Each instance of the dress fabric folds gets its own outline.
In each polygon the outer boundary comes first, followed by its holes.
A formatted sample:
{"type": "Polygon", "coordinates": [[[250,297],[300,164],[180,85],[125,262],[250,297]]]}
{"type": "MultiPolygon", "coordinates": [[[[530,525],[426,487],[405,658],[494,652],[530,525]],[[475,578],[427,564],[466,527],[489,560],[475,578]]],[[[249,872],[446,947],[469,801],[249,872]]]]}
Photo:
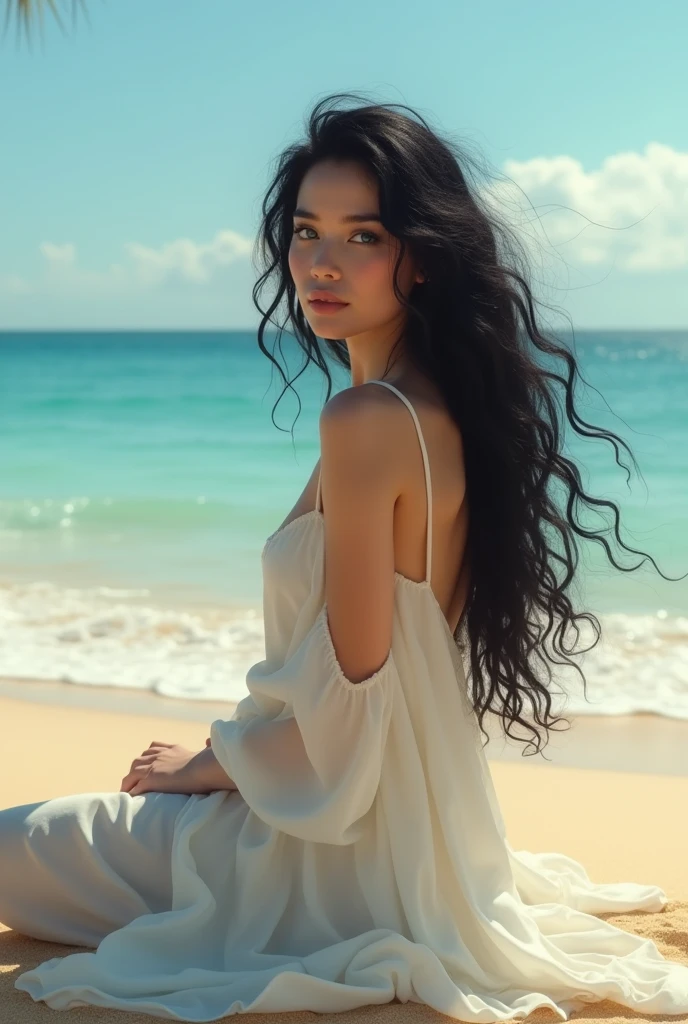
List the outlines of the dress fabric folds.
{"type": "MultiPolygon", "coordinates": [[[[169,795],[169,828],[150,835],[169,877],[156,899],[137,888],[135,862],[126,877],[108,861],[108,843],[127,844],[134,820],[154,795],[90,794],[74,797],[53,845],[46,843],[52,800],[34,808],[23,827],[22,850],[40,842],[41,885],[85,886],[91,899],[79,933],[67,904],[51,903],[49,890],[35,910],[35,927],[40,929],[39,906],[52,907],[49,936],[89,944],[101,928],[98,949],[49,960],[16,978],[16,987],[57,1010],[93,1004],[197,1023],[236,1013],[302,1010],[336,1012],[395,999],[426,1004],[444,1014],[474,1024],[524,1017],[546,1005],[563,1020],[590,1003],[608,999],[646,1015],[688,1013],[688,967],[663,958],[656,944],[599,919],[595,914],[635,910],[661,912],[668,896],[655,885],[592,882],[581,864],[561,853],[514,851],[509,844],[457,646],[430,585],[432,493],[427,452],[418,419],[408,399],[387,382],[375,381],[392,389],[407,405],[416,425],[426,474],[429,523],[426,579],[417,582],[396,573],[392,649],[379,671],[356,685],[343,674],[332,642],[324,596],[324,527],[319,484],[316,507],[269,536],[262,553],[266,657],[247,671],[247,693],[230,719],[211,723],[211,747],[239,790],[186,797],[169,795]],[[130,901],[127,922],[97,918],[106,882],[130,901]],[[94,801],[110,808],[111,831],[92,828],[94,801]],[[83,850],[85,841],[93,855],[78,859],[79,880],[70,876],[68,844],[83,850]]],[[[0,871],[0,920],[34,926],[3,884],[0,871]]],[[[10,827],[20,826],[0,811],[0,868],[10,827]]]]}

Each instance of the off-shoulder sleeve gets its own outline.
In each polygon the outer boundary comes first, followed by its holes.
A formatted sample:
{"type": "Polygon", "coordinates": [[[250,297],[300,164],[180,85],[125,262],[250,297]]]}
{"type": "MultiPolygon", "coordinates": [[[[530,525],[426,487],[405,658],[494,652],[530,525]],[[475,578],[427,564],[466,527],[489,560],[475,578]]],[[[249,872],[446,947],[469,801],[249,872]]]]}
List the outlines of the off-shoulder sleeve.
{"type": "Polygon", "coordinates": [[[343,674],[332,642],[325,604],[302,642],[278,670],[267,673],[265,661],[252,666],[246,677],[249,695],[238,705],[232,720],[216,719],[210,726],[211,749],[247,804],[261,819],[283,832],[305,840],[341,845],[353,844],[362,832],[361,818],[370,810],[378,789],[397,678],[392,649],[378,672],[356,684],[343,674]]]}

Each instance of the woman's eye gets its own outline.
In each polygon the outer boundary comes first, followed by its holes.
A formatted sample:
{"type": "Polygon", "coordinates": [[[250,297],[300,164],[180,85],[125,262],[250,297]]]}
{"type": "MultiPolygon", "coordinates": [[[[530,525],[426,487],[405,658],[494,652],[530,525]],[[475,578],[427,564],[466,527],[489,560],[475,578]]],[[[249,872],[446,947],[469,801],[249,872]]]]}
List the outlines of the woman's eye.
{"type": "MultiPolygon", "coordinates": [[[[369,235],[373,241],[372,243],[363,243],[366,244],[375,244],[380,238],[373,232],[365,230],[360,230],[354,234],[361,235],[369,235]]],[[[295,226],[293,230],[293,235],[299,235],[301,231],[312,231],[317,234],[314,229],[308,226],[295,226]]],[[[301,240],[309,240],[311,239],[305,238],[301,240]]]]}
{"type": "Polygon", "coordinates": [[[360,230],[362,231],[356,232],[356,234],[360,234],[369,235],[374,241],[378,241],[378,236],[374,233],[370,231],[364,230],[360,230]]]}

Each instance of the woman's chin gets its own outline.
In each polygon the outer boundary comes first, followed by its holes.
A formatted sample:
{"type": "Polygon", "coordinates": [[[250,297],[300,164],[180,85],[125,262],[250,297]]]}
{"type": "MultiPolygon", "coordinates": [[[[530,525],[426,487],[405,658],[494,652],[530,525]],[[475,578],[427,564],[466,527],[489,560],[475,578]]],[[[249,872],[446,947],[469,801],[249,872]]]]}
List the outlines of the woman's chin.
{"type": "Polygon", "coordinates": [[[325,340],[329,340],[333,341],[337,340],[341,340],[341,331],[337,331],[334,326],[328,329],[328,325],[319,323],[308,321],[314,333],[319,337],[325,340]]]}

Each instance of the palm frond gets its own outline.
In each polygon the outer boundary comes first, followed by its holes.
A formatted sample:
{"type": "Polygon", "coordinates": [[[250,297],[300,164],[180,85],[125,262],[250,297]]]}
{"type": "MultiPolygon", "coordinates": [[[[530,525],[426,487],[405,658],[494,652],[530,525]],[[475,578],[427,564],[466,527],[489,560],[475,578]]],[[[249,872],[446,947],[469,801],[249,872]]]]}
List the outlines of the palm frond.
{"type": "MultiPolygon", "coordinates": [[[[6,13],[4,29],[4,35],[13,17],[16,18],[18,34],[23,26],[28,41],[31,37],[31,31],[37,15],[40,22],[41,38],[43,30],[43,21],[45,9],[49,7],[63,32],[64,30],[59,11],[54,0],[5,0],[6,8],[6,13]]],[[[73,23],[76,23],[77,8],[80,4],[88,20],[87,11],[83,0],[72,0],[72,7],[73,23]]]]}

